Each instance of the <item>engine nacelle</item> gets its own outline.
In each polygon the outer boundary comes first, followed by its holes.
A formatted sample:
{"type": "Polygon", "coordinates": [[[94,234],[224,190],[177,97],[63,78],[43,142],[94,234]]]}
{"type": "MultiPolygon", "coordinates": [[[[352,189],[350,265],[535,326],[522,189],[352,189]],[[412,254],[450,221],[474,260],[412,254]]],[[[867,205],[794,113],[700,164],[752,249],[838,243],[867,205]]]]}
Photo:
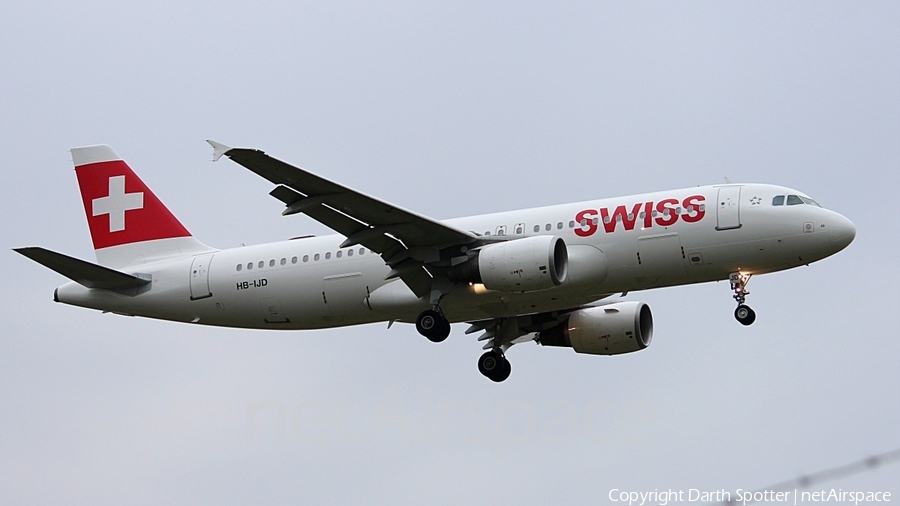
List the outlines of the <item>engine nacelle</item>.
{"type": "Polygon", "coordinates": [[[641,350],[649,346],[652,338],[653,325],[651,312],[649,306],[642,302],[629,301],[578,310],[569,314],[561,324],[546,331],[541,331],[537,340],[541,345],[571,347],[578,353],[605,355],[623,354],[641,350]]]}
{"type": "Polygon", "coordinates": [[[461,282],[482,283],[485,287],[491,290],[523,292],[547,289],[562,284],[566,280],[568,268],[568,257],[566,245],[562,238],[554,236],[535,236],[527,238],[517,239],[484,246],[476,252],[476,256],[450,269],[448,276],[452,282],[461,282]]]}

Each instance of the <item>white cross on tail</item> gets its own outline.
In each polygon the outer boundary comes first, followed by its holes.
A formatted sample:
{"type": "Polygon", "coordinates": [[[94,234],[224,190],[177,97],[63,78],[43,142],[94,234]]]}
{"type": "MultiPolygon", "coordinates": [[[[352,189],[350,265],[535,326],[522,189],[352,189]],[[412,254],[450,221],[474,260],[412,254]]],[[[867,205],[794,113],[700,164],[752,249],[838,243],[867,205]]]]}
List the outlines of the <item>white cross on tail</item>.
{"type": "Polygon", "coordinates": [[[129,210],[143,209],[143,192],[125,194],[125,176],[113,176],[109,178],[109,189],[108,196],[95,199],[92,200],[92,215],[97,216],[105,214],[109,214],[109,231],[113,232],[125,230],[125,212],[129,210]]]}

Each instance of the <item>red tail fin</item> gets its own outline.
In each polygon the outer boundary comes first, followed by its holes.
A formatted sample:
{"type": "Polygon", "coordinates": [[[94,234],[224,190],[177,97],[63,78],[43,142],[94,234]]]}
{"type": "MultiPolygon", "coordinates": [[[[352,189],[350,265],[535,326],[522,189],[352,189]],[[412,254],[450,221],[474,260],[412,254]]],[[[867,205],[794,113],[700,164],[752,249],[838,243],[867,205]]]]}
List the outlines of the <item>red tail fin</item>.
{"type": "Polygon", "coordinates": [[[190,233],[119,156],[108,145],[97,145],[71,149],[72,156],[94,247],[101,263],[126,265],[135,261],[145,261],[154,258],[191,253],[198,249],[209,249],[194,241],[176,241],[177,244],[165,245],[160,240],[191,237],[190,233]],[[146,247],[128,248],[115,254],[103,254],[100,250],[112,253],[109,249],[137,243],[144,243],[146,247]]]}
{"type": "Polygon", "coordinates": [[[191,236],[188,231],[130,168],[108,145],[99,145],[71,149],[78,181],[95,249],[142,241],[178,237],[191,236]]]}

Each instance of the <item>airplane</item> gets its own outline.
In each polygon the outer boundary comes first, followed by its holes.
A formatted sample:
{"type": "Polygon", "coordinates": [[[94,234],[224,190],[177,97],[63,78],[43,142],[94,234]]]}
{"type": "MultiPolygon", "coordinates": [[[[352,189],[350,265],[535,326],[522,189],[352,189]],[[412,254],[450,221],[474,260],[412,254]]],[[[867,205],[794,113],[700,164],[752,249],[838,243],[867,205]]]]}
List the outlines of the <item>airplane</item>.
{"type": "Polygon", "coordinates": [[[418,332],[435,343],[449,336],[452,323],[470,323],[465,334],[480,333],[484,354],[478,359],[479,372],[494,382],[506,381],[512,369],[506,354],[513,345],[533,341],[543,346],[572,348],[577,354],[614,355],[644,350],[652,343],[653,316],[647,303],[623,299],[629,292],[728,279],[738,323],[752,325],[757,315],[745,302],[750,277],[810,264],[844,250],[855,239],[856,229],[849,219],[820,205],[800,191],[769,184],[722,184],[503,212],[439,221],[395,206],[286,163],[255,149],[233,148],[211,141],[214,162],[224,156],[273,183],[271,195],[285,205],[282,215],[305,214],[338,233],[327,237],[303,236],[279,242],[221,250],[200,243],[107,144],[73,148],[71,153],[97,261],[92,263],[38,247],[16,248],[17,252],[72,280],[54,290],[53,301],[117,314],[223,327],[290,330],[326,328],[382,322],[415,323],[418,332]]]}

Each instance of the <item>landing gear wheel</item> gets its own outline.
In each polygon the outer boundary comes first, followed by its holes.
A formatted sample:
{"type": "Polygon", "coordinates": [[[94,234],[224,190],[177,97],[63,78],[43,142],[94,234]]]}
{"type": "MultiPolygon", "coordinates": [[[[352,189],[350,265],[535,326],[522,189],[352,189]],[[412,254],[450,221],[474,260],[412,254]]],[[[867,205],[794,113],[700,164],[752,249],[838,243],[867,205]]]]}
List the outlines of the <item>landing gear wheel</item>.
{"type": "Polygon", "coordinates": [[[730,286],[734,293],[733,297],[738,305],[734,313],[735,317],[739,323],[746,326],[750,325],[754,322],[756,317],[755,313],[749,306],[745,305],[746,296],[750,293],[746,290],[746,286],[750,279],[751,274],[744,274],[740,272],[734,272],[729,275],[730,286]]]}
{"type": "Polygon", "coordinates": [[[418,332],[433,342],[442,342],[449,336],[451,329],[450,324],[444,316],[437,311],[433,310],[426,310],[419,314],[416,321],[416,327],[418,332]]]}
{"type": "Polygon", "coordinates": [[[508,359],[507,360],[504,356],[503,361],[503,366],[501,370],[498,375],[490,378],[491,379],[496,382],[501,382],[506,380],[510,376],[511,372],[511,365],[508,359]]]}
{"type": "Polygon", "coordinates": [[[746,326],[751,325],[755,320],[756,316],[754,311],[747,305],[741,304],[736,309],[734,313],[735,317],[737,321],[746,326]]]}
{"type": "Polygon", "coordinates": [[[496,351],[491,350],[483,354],[478,361],[478,367],[480,372],[485,376],[495,382],[501,382],[508,378],[511,372],[511,366],[509,362],[503,355],[496,351]]]}
{"type": "Polygon", "coordinates": [[[442,317],[442,327],[439,334],[434,338],[429,340],[436,342],[441,342],[445,340],[449,336],[451,332],[451,324],[446,319],[442,317]]]}

